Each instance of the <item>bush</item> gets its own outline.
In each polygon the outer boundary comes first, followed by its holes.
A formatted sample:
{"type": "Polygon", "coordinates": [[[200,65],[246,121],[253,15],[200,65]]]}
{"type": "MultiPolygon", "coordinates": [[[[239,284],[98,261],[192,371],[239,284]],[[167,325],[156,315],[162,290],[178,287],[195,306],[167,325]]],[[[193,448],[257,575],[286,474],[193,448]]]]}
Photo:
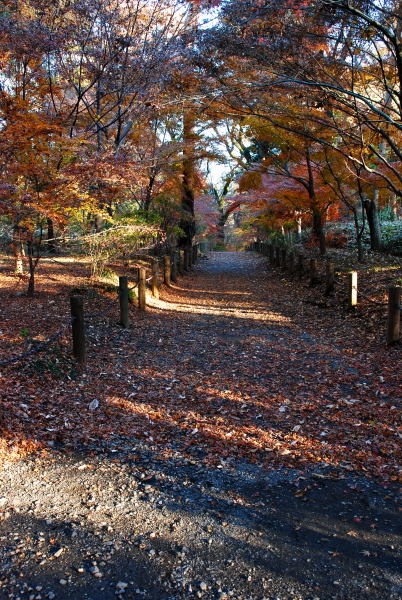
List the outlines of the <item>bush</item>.
{"type": "MultiPolygon", "coordinates": [[[[348,246],[352,248],[356,247],[356,236],[353,223],[347,222],[327,225],[327,242],[329,247],[341,248],[348,246]],[[345,245],[333,245],[331,242],[332,239],[345,242],[345,245]]],[[[381,229],[384,253],[385,252],[402,257],[402,220],[395,221],[383,221],[381,224],[381,229]]],[[[367,251],[370,247],[370,237],[369,230],[367,223],[362,235],[362,245],[367,251]]]]}
{"type": "Polygon", "coordinates": [[[327,246],[333,248],[343,248],[347,247],[348,243],[348,237],[345,232],[338,230],[331,230],[327,232],[326,238],[327,246]]]}
{"type": "Polygon", "coordinates": [[[402,221],[389,221],[382,224],[382,232],[383,250],[388,253],[398,256],[402,256],[402,221]]]}

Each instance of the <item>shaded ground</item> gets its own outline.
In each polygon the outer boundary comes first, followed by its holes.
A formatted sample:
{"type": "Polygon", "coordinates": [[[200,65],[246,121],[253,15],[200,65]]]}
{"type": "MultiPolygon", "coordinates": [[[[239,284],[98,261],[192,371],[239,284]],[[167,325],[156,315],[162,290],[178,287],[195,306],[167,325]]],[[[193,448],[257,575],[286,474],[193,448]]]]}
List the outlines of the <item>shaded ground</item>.
{"type": "MultiPolygon", "coordinates": [[[[397,365],[400,349],[383,347],[381,324],[367,337],[352,315],[328,313],[306,303],[304,291],[267,270],[266,260],[250,254],[220,253],[212,255],[158,300],[144,316],[132,310],[132,324],[126,332],[117,326],[116,302],[110,298],[88,298],[90,343],[88,368],[83,377],[75,373],[66,353],[68,337],[36,366],[31,361],[5,369],[2,375],[3,445],[17,457],[36,447],[48,449],[6,466],[0,477],[1,598],[113,598],[180,599],[191,598],[251,600],[400,598],[402,582],[398,575],[398,544],[396,490],[399,442],[397,420],[400,392],[397,365]]],[[[64,318],[59,300],[56,296],[41,306],[64,318]]]]}

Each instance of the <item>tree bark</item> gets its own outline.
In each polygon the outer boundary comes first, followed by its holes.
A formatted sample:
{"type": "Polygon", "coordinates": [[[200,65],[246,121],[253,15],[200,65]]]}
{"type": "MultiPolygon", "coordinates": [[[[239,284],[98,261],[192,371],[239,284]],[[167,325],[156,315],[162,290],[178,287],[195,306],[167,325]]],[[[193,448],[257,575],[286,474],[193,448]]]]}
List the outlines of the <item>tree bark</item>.
{"type": "Polygon", "coordinates": [[[20,275],[24,274],[24,265],[23,263],[24,249],[22,240],[20,239],[21,233],[20,227],[16,224],[13,228],[13,237],[12,246],[15,264],[14,270],[15,274],[20,275]]]}
{"type": "Polygon", "coordinates": [[[297,238],[298,242],[301,242],[302,240],[302,219],[303,218],[299,217],[297,219],[297,238]]]}
{"type": "Polygon", "coordinates": [[[195,234],[194,203],[194,158],[193,154],[194,150],[194,131],[195,121],[188,111],[184,114],[183,121],[183,152],[182,175],[182,190],[181,207],[183,212],[183,216],[179,225],[185,234],[180,240],[179,245],[184,248],[191,247],[193,238],[195,234]]]}
{"type": "Polygon", "coordinates": [[[49,253],[54,254],[56,253],[56,245],[54,239],[55,237],[53,220],[51,218],[47,218],[47,240],[50,240],[47,245],[49,253]]]}
{"type": "Polygon", "coordinates": [[[374,199],[366,199],[364,202],[364,208],[366,212],[370,235],[371,250],[376,251],[380,251],[382,247],[382,243],[381,228],[378,214],[378,210],[376,202],[374,199]]]}
{"type": "Polygon", "coordinates": [[[354,223],[356,238],[357,247],[358,255],[358,262],[363,262],[364,257],[363,256],[362,235],[363,235],[364,227],[364,219],[363,221],[363,225],[360,227],[357,210],[355,207],[352,207],[354,223]]]}
{"type": "Polygon", "coordinates": [[[33,253],[33,246],[32,242],[28,242],[28,253],[29,275],[29,279],[28,283],[27,296],[32,298],[34,296],[35,288],[35,270],[37,262],[34,258],[33,253]]]}
{"type": "Polygon", "coordinates": [[[317,239],[319,244],[320,254],[321,256],[325,256],[326,252],[326,241],[324,229],[323,216],[321,212],[317,209],[313,209],[313,214],[312,212],[313,220],[313,234],[317,239]]]}

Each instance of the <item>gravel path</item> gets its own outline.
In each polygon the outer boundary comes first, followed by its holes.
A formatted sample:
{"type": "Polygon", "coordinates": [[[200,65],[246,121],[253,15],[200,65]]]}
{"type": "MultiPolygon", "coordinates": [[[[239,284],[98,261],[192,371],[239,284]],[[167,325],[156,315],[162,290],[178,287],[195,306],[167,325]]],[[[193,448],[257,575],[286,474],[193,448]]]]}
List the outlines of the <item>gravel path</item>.
{"type": "MultiPolygon", "coordinates": [[[[100,347],[91,350],[90,363],[98,356],[97,368],[89,366],[83,390],[87,404],[91,398],[91,385],[102,380],[131,402],[134,409],[150,398],[164,406],[164,422],[156,427],[149,417],[149,437],[124,434],[119,428],[105,439],[92,433],[89,441],[70,444],[60,435],[49,440],[49,456],[33,456],[5,467],[0,476],[0,599],[102,599],[117,598],[156,600],[202,599],[209,600],[396,600],[402,597],[402,580],[398,573],[400,542],[396,484],[367,477],[346,462],[305,461],[298,455],[290,466],[269,458],[269,450],[253,449],[250,416],[242,399],[242,389],[258,403],[263,389],[267,395],[277,393],[278,377],[285,375],[291,363],[294,376],[290,375],[279,410],[287,411],[287,397],[303,393],[297,380],[297,364],[308,380],[303,385],[319,394],[323,393],[311,363],[318,360],[335,387],[340,373],[346,374],[346,387],[360,375],[329,336],[318,343],[299,310],[296,298],[293,303],[271,284],[265,287],[264,260],[248,254],[218,253],[201,262],[194,275],[182,279],[176,287],[164,292],[144,319],[135,323],[129,330],[92,338],[100,347]],[[207,427],[201,432],[183,417],[174,416],[174,389],[181,404],[198,405],[207,427]],[[215,417],[222,420],[221,430],[230,425],[228,437],[222,442],[202,406],[204,402],[215,402],[215,417]],[[246,425],[250,434],[243,444],[231,440],[231,431],[246,425]],[[225,393],[238,401],[237,413],[226,412],[225,393]],[[148,397],[141,396],[146,385],[148,397]]],[[[261,430],[270,429],[269,415],[253,415],[261,430]]],[[[101,408],[108,395],[97,392],[101,408]]],[[[288,450],[276,446],[285,461],[288,450]]],[[[74,381],[67,388],[74,394],[74,381]]],[[[77,401],[75,411],[84,411],[77,401]]]]}

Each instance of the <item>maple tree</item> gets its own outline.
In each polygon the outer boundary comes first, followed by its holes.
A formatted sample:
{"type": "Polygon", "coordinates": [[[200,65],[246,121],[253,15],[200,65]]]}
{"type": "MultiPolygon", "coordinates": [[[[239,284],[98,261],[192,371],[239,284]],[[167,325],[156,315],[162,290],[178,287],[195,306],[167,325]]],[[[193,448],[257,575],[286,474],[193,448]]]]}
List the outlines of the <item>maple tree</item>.
{"type": "Polygon", "coordinates": [[[400,106],[400,49],[398,45],[400,18],[397,2],[305,2],[274,2],[222,2],[222,24],[204,35],[204,71],[217,82],[215,94],[224,107],[224,112],[240,122],[250,116],[266,121],[278,134],[303,136],[308,143],[340,155],[346,162],[346,168],[356,175],[352,195],[363,187],[365,197],[364,204],[374,250],[382,247],[377,215],[379,194],[375,188],[386,189],[400,197],[400,128],[399,124],[400,106]]]}
{"type": "Polygon", "coordinates": [[[240,182],[241,193],[235,197],[222,184],[222,193],[213,190],[217,205],[215,228],[221,239],[228,216],[248,202],[247,180],[254,194],[260,223],[263,195],[265,210],[278,216],[275,227],[311,225],[322,254],[325,250],[325,221],[342,213],[341,204],[349,210],[358,231],[368,222],[373,250],[381,248],[378,208],[400,198],[400,87],[401,61],[397,40],[401,24],[397,2],[358,2],[303,0],[239,2],[160,0],[121,3],[110,0],[70,3],[23,0],[16,6],[12,1],[3,1],[0,26],[2,156],[1,160],[2,210],[14,231],[14,248],[17,270],[21,270],[21,256],[31,243],[49,239],[46,249],[55,251],[57,232],[78,222],[84,234],[131,219],[133,223],[156,223],[169,230],[168,240],[188,247],[196,232],[195,206],[198,194],[206,198],[202,159],[218,160],[206,131],[212,130],[224,148],[225,160],[234,163],[232,186],[240,182]],[[255,181],[261,176],[266,189],[257,191],[255,181]],[[337,184],[347,178],[347,187],[337,184]]]}
{"type": "MultiPolygon", "coordinates": [[[[328,558],[328,538],[316,538],[339,522],[328,569],[305,578],[305,544],[299,552],[304,593],[331,597],[338,582],[332,574],[341,538],[347,550],[371,556],[366,544],[388,545],[389,495],[397,492],[399,445],[395,400],[400,392],[396,324],[400,302],[387,302],[387,288],[400,286],[402,272],[397,257],[385,255],[386,228],[380,229],[379,210],[388,209],[398,218],[402,188],[401,149],[402,73],[400,1],[381,0],[0,0],[0,237],[12,246],[17,278],[5,256],[0,273],[1,322],[0,463],[35,455],[24,467],[6,471],[3,481],[20,481],[9,508],[0,497],[2,528],[25,528],[23,546],[3,554],[12,570],[0,574],[0,587],[16,598],[31,590],[39,597],[56,597],[37,576],[55,580],[55,590],[73,597],[88,594],[148,594],[148,582],[135,584],[142,558],[156,576],[153,597],[261,597],[275,592],[269,572],[262,521],[281,530],[285,568],[293,580],[285,596],[298,594],[286,528],[295,540],[308,512],[296,504],[315,498],[333,504],[330,518],[323,514],[319,532],[308,529],[315,557],[322,542],[318,571],[328,558]],[[200,560],[178,544],[175,515],[187,514],[182,534],[204,556],[214,549],[212,537],[202,550],[192,522],[209,531],[219,522],[214,575],[222,558],[223,578],[195,575],[200,560]],[[371,536],[345,529],[346,514],[362,529],[362,489],[374,507],[371,536]],[[84,373],[71,354],[71,333],[83,322],[88,360],[84,373]],[[232,252],[269,239],[276,244],[275,262],[256,252],[232,252]],[[349,269],[358,270],[358,306],[345,308],[345,291],[356,293],[349,269]],[[392,343],[385,348],[387,310],[393,310],[392,343]],[[69,295],[84,306],[84,319],[70,311],[69,295]],[[202,257],[193,270],[186,267],[200,244],[202,257]],[[204,253],[203,238],[226,252],[204,253]],[[315,266],[306,280],[302,253],[315,266]],[[278,499],[264,492],[268,481],[278,488],[278,499]],[[380,502],[369,497],[375,483],[383,492],[380,502]],[[70,540],[70,526],[90,533],[70,540]],[[260,582],[249,551],[254,553],[264,577],[260,582]],[[367,251],[368,223],[372,250],[385,250],[382,256],[367,251]],[[354,227],[359,262],[350,247],[354,227]],[[80,537],[89,545],[78,561],[80,537]],[[133,505],[141,508],[145,518],[133,518],[133,505]],[[87,497],[91,471],[97,486],[87,497]],[[160,532],[148,531],[153,514],[160,532]],[[118,564],[115,573],[108,568],[113,554],[118,564]],[[296,275],[294,250],[301,251],[296,275]],[[230,581],[232,562],[239,581],[230,581]],[[222,548],[222,534],[234,542],[222,548]],[[323,285],[324,265],[331,285],[323,285]],[[227,561],[233,547],[238,561],[227,561]],[[238,549],[245,540],[243,564],[238,549]],[[328,594],[321,584],[328,577],[328,594]],[[279,510],[284,497],[286,513],[279,510]]],[[[344,598],[368,591],[372,578],[371,558],[364,586],[354,581],[337,590],[344,598]]],[[[383,581],[373,594],[393,587],[391,554],[385,552],[383,581]]],[[[264,253],[274,245],[256,244],[264,253]]],[[[275,556],[271,572],[279,573],[275,556]]]]}

